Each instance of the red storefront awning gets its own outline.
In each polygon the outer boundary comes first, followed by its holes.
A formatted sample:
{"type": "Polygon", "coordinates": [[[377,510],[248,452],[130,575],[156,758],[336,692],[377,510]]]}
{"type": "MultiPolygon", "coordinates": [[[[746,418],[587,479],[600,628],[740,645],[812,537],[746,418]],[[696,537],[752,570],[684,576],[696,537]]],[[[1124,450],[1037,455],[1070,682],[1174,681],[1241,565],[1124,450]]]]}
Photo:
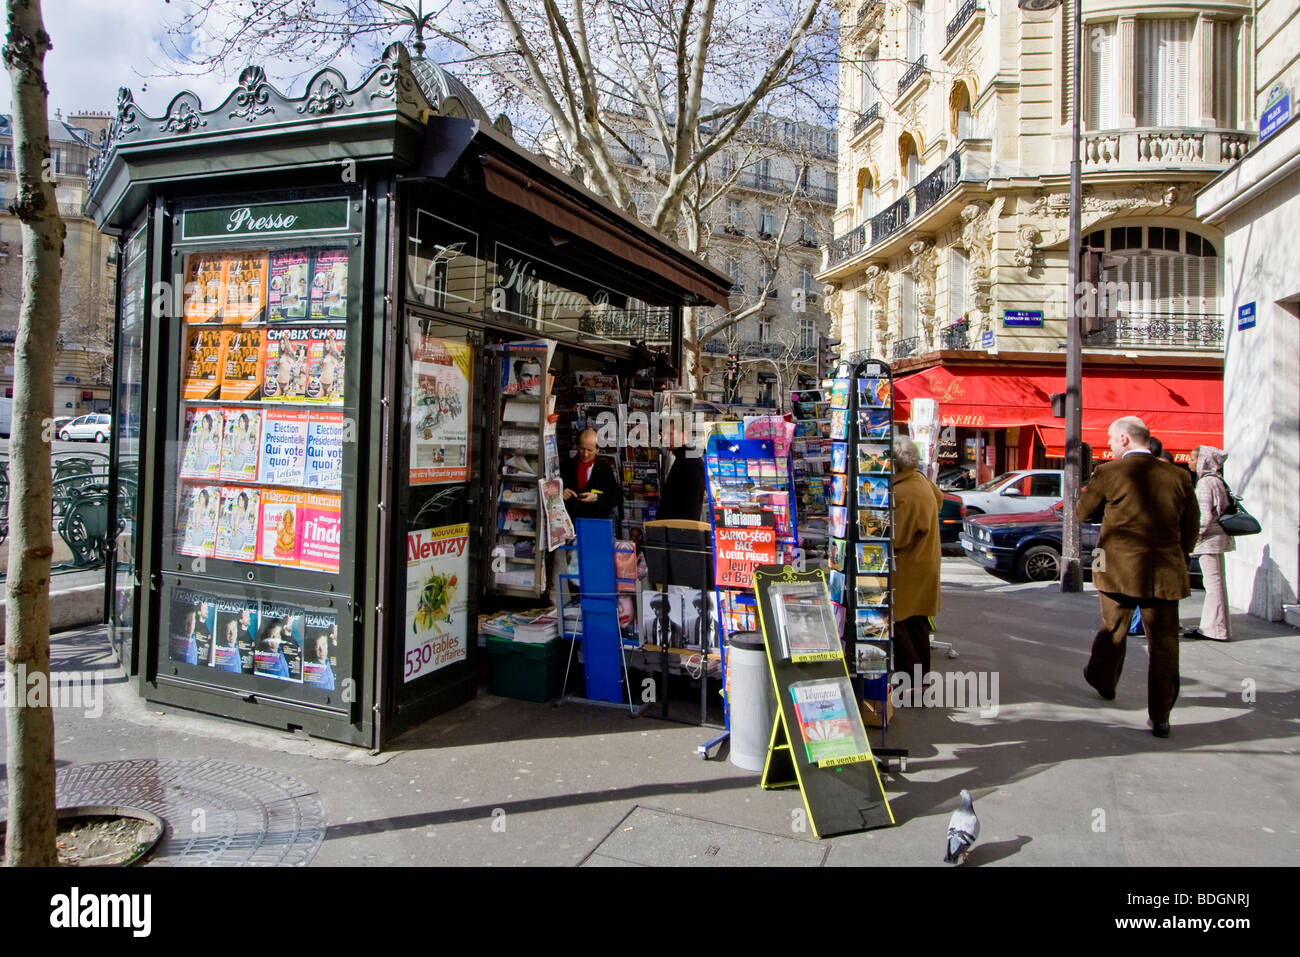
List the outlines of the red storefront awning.
{"type": "MultiPolygon", "coordinates": [[[[1093,446],[1095,459],[1108,456],[1107,431],[1112,421],[1124,415],[1138,415],[1171,453],[1187,452],[1199,444],[1223,446],[1223,390],[1221,373],[1215,371],[1109,368],[1085,369],[1083,383],[1083,440],[1093,446]]],[[[936,367],[895,380],[895,416],[901,421],[908,419],[913,398],[936,398],[942,423],[971,428],[1035,427],[1049,457],[1063,456],[1064,421],[1052,415],[1050,395],[1065,392],[1065,370],[1047,372],[998,369],[956,369],[936,367]]]]}

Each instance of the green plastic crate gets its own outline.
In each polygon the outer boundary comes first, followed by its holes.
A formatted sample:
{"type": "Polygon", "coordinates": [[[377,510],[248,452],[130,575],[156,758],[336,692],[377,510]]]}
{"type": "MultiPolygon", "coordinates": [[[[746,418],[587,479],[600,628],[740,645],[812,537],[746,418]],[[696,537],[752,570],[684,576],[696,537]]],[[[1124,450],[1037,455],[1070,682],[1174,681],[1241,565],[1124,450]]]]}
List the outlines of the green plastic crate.
{"type": "Polygon", "coordinates": [[[486,645],[492,661],[491,676],[491,690],[495,695],[543,703],[558,697],[562,694],[568,642],[560,637],[544,643],[520,643],[490,635],[486,645]]]}

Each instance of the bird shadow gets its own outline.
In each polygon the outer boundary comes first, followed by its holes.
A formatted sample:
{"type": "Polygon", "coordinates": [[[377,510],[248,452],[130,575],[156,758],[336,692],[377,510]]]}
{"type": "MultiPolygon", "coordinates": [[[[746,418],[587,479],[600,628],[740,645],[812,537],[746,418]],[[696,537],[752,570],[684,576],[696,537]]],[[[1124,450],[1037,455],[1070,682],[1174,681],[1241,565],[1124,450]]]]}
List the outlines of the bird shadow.
{"type": "Polygon", "coordinates": [[[1021,835],[1013,839],[986,844],[981,844],[971,849],[965,866],[980,866],[1004,859],[1019,853],[1022,848],[1033,840],[1032,837],[1021,835]]]}

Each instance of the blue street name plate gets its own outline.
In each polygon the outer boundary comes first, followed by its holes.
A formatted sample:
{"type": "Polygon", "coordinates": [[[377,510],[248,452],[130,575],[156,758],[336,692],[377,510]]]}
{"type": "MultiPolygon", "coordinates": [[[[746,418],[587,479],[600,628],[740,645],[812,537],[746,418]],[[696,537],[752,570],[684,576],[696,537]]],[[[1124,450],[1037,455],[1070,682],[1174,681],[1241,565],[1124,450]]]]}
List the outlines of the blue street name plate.
{"type": "Polygon", "coordinates": [[[1003,326],[1008,327],[1043,327],[1043,312],[1039,310],[1004,310],[1003,317],[1003,326]]]}
{"type": "Polygon", "coordinates": [[[1251,302],[1238,307],[1238,315],[1237,328],[1239,332],[1256,326],[1256,302],[1251,302]]]}
{"type": "Polygon", "coordinates": [[[1290,94],[1287,94],[1267,105],[1261,116],[1259,138],[1261,142],[1271,135],[1290,120],[1290,94]]]}
{"type": "Polygon", "coordinates": [[[993,348],[995,341],[995,334],[991,331],[985,331],[981,337],[981,348],[993,348]]]}

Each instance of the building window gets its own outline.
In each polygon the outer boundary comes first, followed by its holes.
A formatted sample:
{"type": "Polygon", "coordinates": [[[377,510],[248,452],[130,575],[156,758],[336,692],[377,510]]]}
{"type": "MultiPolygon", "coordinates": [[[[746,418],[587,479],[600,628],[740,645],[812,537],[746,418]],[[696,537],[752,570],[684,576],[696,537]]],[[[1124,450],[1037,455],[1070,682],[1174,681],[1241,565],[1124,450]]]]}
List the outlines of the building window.
{"type": "Polygon", "coordinates": [[[1237,62],[1240,21],[1225,22],[1217,21],[1212,23],[1213,33],[1213,62],[1211,66],[1213,113],[1216,124],[1223,128],[1235,128],[1237,124],[1237,62]]]}
{"type": "Polygon", "coordinates": [[[817,340],[817,331],[815,321],[810,319],[800,319],[799,348],[802,350],[811,350],[816,348],[817,340]]]}
{"type": "Polygon", "coordinates": [[[730,278],[732,283],[733,289],[739,289],[742,287],[741,276],[741,266],[739,260],[735,258],[728,258],[725,269],[726,273],[730,278]]]}
{"type": "Polygon", "coordinates": [[[806,296],[810,296],[814,294],[814,286],[813,271],[805,266],[801,268],[801,276],[800,280],[801,286],[806,296]]]}
{"type": "Polygon", "coordinates": [[[1148,248],[1178,252],[1179,248],[1180,231],[1176,228],[1158,227],[1148,227],[1148,248]]]}
{"type": "Polygon", "coordinates": [[[762,207],[760,217],[760,233],[764,236],[773,236],[776,232],[776,217],[774,211],[769,207],[762,207]]]}
{"type": "Polygon", "coordinates": [[[954,246],[951,250],[949,281],[949,314],[951,323],[957,323],[963,320],[966,312],[966,291],[968,258],[965,250],[954,246]]]}
{"type": "MultiPolygon", "coordinates": [[[[1117,62],[1116,23],[1088,24],[1084,58],[1085,71],[1083,97],[1084,124],[1088,130],[1114,129],[1118,124],[1118,84],[1114,76],[1117,62]]],[[[1071,109],[1070,90],[1073,84],[1070,75],[1063,77],[1063,86],[1066,91],[1063,115],[1068,123],[1071,109]]],[[[1068,69],[1068,55],[1065,63],[1068,69]]]]}
{"type": "Polygon", "coordinates": [[[1122,227],[1109,229],[1109,247],[1105,245],[1106,231],[1096,231],[1086,238],[1088,248],[1122,251],[1124,262],[1105,271],[1103,282],[1121,284],[1121,307],[1126,314],[1137,319],[1177,318],[1219,315],[1221,262],[1213,244],[1197,233],[1166,227],[1147,227],[1144,245],[1142,227],[1122,227]]]}
{"type": "Polygon", "coordinates": [[[907,59],[909,64],[916,63],[925,54],[924,37],[924,4],[920,2],[907,4],[907,59]]]}
{"type": "Polygon", "coordinates": [[[1139,127],[1166,126],[1185,126],[1187,122],[1188,63],[1190,52],[1191,21],[1186,19],[1137,20],[1135,51],[1136,97],[1136,122],[1139,127]]]}
{"type": "Polygon", "coordinates": [[[907,156],[907,183],[909,188],[914,187],[918,184],[921,178],[921,167],[920,160],[914,148],[907,156]]]}
{"type": "Polygon", "coordinates": [[[1110,249],[1115,250],[1137,249],[1142,247],[1142,227],[1115,227],[1110,229],[1110,249]]]}
{"type": "Polygon", "coordinates": [[[905,339],[914,338],[917,334],[917,302],[915,282],[912,276],[904,271],[901,275],[901,333],[900,338],[905,339]]]}
{"type": "Polygon", "coordinates": [[[868,222],[875,213],[875,206],[874,185],[868,171],[862,170],[859,174],[858,201],[860,217],[860,222],[868,222]]]}
{"type": "Polygon", "coordinates": [[[864,113],[879,102],[878,67],[879,52],[878,48],[873,48],[867,52],[862,75],[861,109],[864,113]]]}
{"type": "Polygon", "coordinates": [[[721,174],[723,178],[727,178],[733,175],[736,171],[736,160],[733,153],[728,152],[723,154],[722,159],[721,174]]]}
{"type": "Polygon", "coordinates": [[[743,230],[743,208],[740,200],[728,200],[727,208],[728,214],[727,225],[737,232],[743,230]]]}
{"type": "Polygon", "coordinates": [[[756,322],[757,336],[757,342],[764,343],[771,341],[771,329],[772,325],[771,320],[761,319],[756,322]]]}
{"type": "Polygon", "coordinates": [[[811,244],[815,244],[816,238],[812,222],[808,217],[801,218],[801,227],[800,238],[804,243],[811,244]]]}

